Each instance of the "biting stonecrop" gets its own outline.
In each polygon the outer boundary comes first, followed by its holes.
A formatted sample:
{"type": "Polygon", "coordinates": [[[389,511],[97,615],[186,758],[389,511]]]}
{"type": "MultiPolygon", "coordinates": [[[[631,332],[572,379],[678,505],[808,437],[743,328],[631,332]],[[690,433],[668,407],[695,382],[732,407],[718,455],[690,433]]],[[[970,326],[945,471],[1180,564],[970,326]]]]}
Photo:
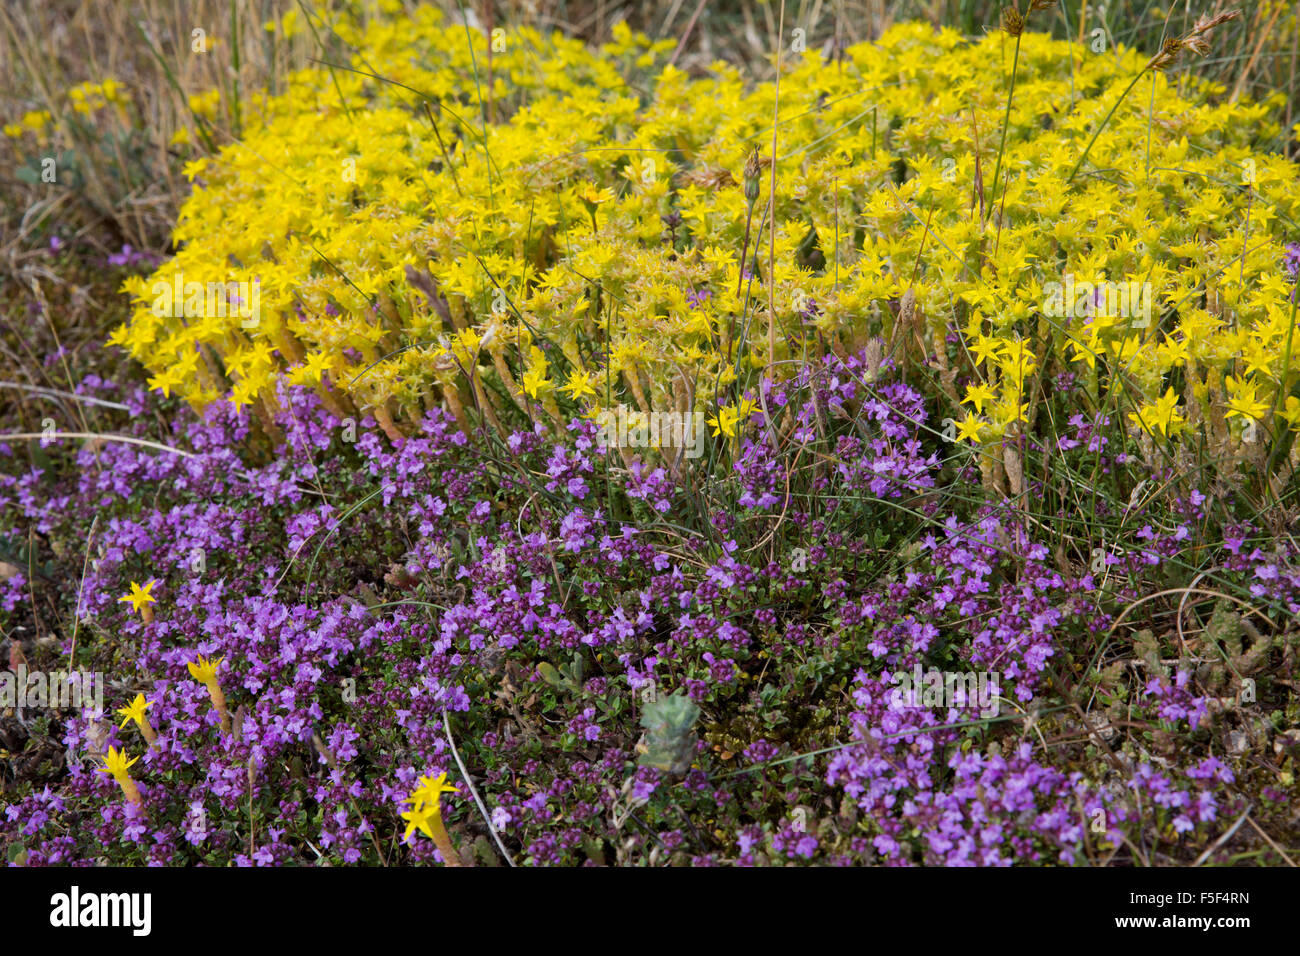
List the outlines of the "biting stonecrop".
{"type": "Polygon", "coordinates": [[[200,655],[196,662],[188,662],[187,667],[192,678],[204,685],[208,692],[211,703],[218,716],[222,732],[229,734],[233,727],[225,696],[216,673],[225,657],[210,659],[200,655]]]}
{"type": "Polygon", "coordinates": [[[434,841],[445,865],[458,867],[462,864],[443,822],[441,814],[441,793],[446,792],[458,793],[459,789],[446,782],[446,772],[436,777],[422,776],[419,781],[420,785],[402,802],[411,804],[411,810],[401,813],[401,817],[407,824],[403,839],[409,841],[416,831],[423,832],[434,841]]]}
{"type": "MultiPolygon", "coordinates": [[[[66,90],[66,101],[71,114],[83,117],[91,117],[98,112],[112,107],[119,109],[124,108],[127,102],[124,84],[114,79],[107,79],[102,82],[89,81],[66,90]]],[[[28,135],[41,142],[48,142],[50,130],[56,125],[55,118],[49,110],[32,110],[25,112],[18,122],[5,124],[0,132],[8,138],[18,139],[28,135]]]]}
{"type": "Polygon", "coordinates": [[[138,806],[142,804],[143,800],[137,784],[130,775],[130,767],[139,761],[140,757],[128,758],[124,748],[120,753],[115,747],[110,746],[106,755],[100,757],[105,766],[97,768],[97,772],[101,772],[113,777],[121,789],[125,798],[128,802],[138,806]]]}
{"type": "Polygon", "coordinates": [[[623,28],[601,49],[524,30],[506,30],[504,46],[424,8],[407,21],[338,29],[359,50],[351,71],[309,68],[248,120],[244,138],[187,167],[196,185],[175,232],[178,253],[152,275],[126,282],[137,308],[111,338],[151,369],[153,387],[199,406],[225,399],[271,419],[277,377],[316,387],[331,409],[371,414],[393,436],[438,404],[463,424],[526,415],[560,425],[570,416],[634,403],[643,412],[705,409],[728,435],[745,388],[768,359],[769,310],[774,311],[777,373],[812,353],[852,351],[873,340],[930,382],[961,428],[956,440],[994,445],[1032,430],[1060,373],[1076,372],[1092,410],[1116,410],[1152,450],[1199,433],[1220,448],[1300,430],[1288,252],[1300,206],[1297,167],[1266,148],[1279,137],[1275,100],[1229,102],[1222,87],[1153,70],[1124,98],[1149,56],[1125,47],[1100,54],[1033,32],[1021,33],[1004,148],[1002,135],[1014,46],[1002,32],[971,41],[950,30],[906,22],[826,63],[815,53],[782,56],[773,217],[769,217],[774,82],[747,84],[735,67],[719,63],[699,79],[661,61],[672,42],[653,43],[623,28]],[[156,314],[152,287],[183,283],[258,283],[261,307],[253,319],[193,301],[188,315],[156,314]],[[1052,290],[1069,281],[1150,290],[1142,316],[1102,294],[1051,308],[1052,290]]]}

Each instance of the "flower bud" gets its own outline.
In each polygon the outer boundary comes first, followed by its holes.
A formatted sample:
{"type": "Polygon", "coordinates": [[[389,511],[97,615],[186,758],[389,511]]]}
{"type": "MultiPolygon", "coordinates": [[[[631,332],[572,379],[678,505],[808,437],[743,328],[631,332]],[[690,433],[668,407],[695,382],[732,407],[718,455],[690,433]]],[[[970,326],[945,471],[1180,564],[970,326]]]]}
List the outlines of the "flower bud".
{"type": "Polygon", "coordinates": [[[760,182],[761,166],[757,149],[751,152],[743,172],[744,186],[744,195],[748,203],[752,204],[757,201],[760,193],[760,182]]]}
{"type": "Polygon", "coordinates": [[[1003,9],[1003,29],[1009,36],[1018,37],[1022,34],[1024,27],[1024,18],[1015,6],[1011,6],[1003,9]]]}

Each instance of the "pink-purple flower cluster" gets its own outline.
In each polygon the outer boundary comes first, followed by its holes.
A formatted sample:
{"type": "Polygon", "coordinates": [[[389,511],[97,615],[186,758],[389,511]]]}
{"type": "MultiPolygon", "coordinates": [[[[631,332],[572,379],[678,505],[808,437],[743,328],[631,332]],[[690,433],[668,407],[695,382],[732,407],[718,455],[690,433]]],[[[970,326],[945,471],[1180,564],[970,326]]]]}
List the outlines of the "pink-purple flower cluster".
{"type": "MultiPolygon", "coordinates": [[[[1263,552],[1245,523],[1210,541],[1202,494],[1159,516],[1134,509],[1126,547],[1071,562],[1025,510],[956,493],[923,396],[857,357],[829,359],[782,384],[763,383],[735,459],[692,488],[667,463],[622,459],[597,449],[589,421],[556,432],[532,423],[486,446],[435,409],[412,437],[392,444],[367,420],[355,440],[310,390],[280,392],[282,445],[255,458],[250,416],[221,405],[163,437],[187,455],[123,443],[49,448],[67,468],[32,468],[10,447],[0,480],[5,534],[20,529],[84,549],[65,558],[86,575],[61,601],[80,618],[77,662],[108,671],[112,711],[143,692],[157,745],[107,714],[59,713],[60,772],[12,801],[0,821],[0,842],[31,864],[114,862],[264,865],[435,861],[430,841],[401,842],[403,802],[423,774],[460,774],[454,745],[487,806],[486,817],[462,793],[444,809],[453,838],[469,852],[495,854],[490,828],[521,861],[542,864],[654,861],[990,865],[1096,861],[1123,850],[1127,833],[1156,813],[1168,847],[1197,838],[1233,803],[1234,771],[1206,744],[1159,756],[1134,743],[1103,757],[1075,710],[1095,702],[1074,693],[1092,653],[1112,647],[1123,606],[1190,558],[1277,608],[1300,609],[1300,573],[1293,552],[1263,552]],[[895,707],[891,674],[915,667],[996,674],[1001,713],[993,719],[973,704],[895,707]],[[646,765],[640,716],[650,701],[683,691],[701,711],[686,740],[694,759],[683,775],[646,765]],[[134,754],[143,805],[127,804],[92,759],[111,745],[134,754]],[[188,665],[199,657],[223,661],[218,676],[234,718],[230,733],[188,665]],[[118,600],[131,582],[155,580],[150,622],[118,600]],[[821,820],[804,808],[844,803],[821,820]]],[[[1132,685],[1128,718],[1203,733],[1208,695],[1186,668],[1132,685]]],[[[1105,423],[1078,420],[1054,454],[1106,456],[1105,423]]],[[[27,576],[11,576],[0,592],[0,616],[32,622],[27,576]]],[[[73,653],[71,633],[58,633],[57,654],[73,653]]]]}

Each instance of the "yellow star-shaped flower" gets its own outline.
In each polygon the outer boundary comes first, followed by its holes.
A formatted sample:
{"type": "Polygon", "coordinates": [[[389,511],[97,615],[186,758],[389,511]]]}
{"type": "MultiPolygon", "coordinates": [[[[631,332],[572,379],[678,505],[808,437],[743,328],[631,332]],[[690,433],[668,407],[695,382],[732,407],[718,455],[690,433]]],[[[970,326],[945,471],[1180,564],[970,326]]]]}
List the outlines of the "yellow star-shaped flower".
{"type": "Polygon", "coordinates": [[[1232,395],[1225,413],[1225,418],[1242,417],[1261,422],[1264,415],[1269,409],[1269,405],[1256,397],[1257,384],[1244,379],[1238,379],[1228,376],[1225,382],[1228,392],[1232,395]]]}
{"type": "Polygon", "coordinates": [[[994,390],[982,382],[977,384],[967,386],[966,393],[962,403],[973,403],[977,413],[982,413],[986,402],[992,401],[996,394],[994,390]]]}
{"type": "Polygon", "coordinates": [[[589,374],[584,371],[574,370],[562,390],[567,392],[575,399],[580,399],[586,396],[596,397],[597,393],[589,374]]]}
{"type": "Polygon", "coordinates": [[[985,423],[973,413],[969,413],[963,420],[957,423],[957,440],[965,442],[980,443],[979,435],[985,423]]]}
{"type": "Polygon", "coordinates": [[[221,657],[210,660],[200,655],[197,662],[188,662],[187,667],[189,672],[194,679],[204,683],[208,683],[215,680],[218,667],[225,658],[221,657]]]}
{"type": "Polygon", "coordinates": [[[402,819],[406,820],[408,824],[403,839],[408,841],[417,829],[439,843],[440,849],[446,841],[446,833],[441,820],[441,806],[440,799],[443,792],[459,792],[458,788],[449,785],[446,781],[446,772],[435,778],[427,776],[420,777],[418,787],[403,801],[412,804],[412,809],[401,814],[402,819]]]}
{"type": "Polygon", "coordinates": [[[143,694],[139,693],[129,705],[116,711],[117,715],[122,715],[124,718],[120,726],[124,727],[129,723],[133,721],[139,725],[143,725],[148,704],[143,694]]]}
{"type": "Polygon", "coordinates": [[[536,399],[544,392],[553,387],[553,383],[547,378],[544,370],[531,369],[523,375],[523,386],[529,397],[536,399]]]}
{"type": "Polygon", "coordinates": [[[1136,413],[1130,413],[1129,419],[1151,435],[1157,431],[1164,437],[1176,436],[1186,425],[1185,418],[1178,412],[1178,395],[1171,386],[1155,403],[1145,405],[1136,413]]]}
{"type": "Polygon", "coordinates": [[[125,602],[132,604],[132,610],[138,613],[146,606],[156,603],[156,599],[151,594],[152,589],[157,582],[155,579],[151,579],[143,588],[135,581],[130,581],[130,593],[118,599],[119,603],[125,602]]]}
{"type": "Polygon", "coordinates": [[[417,829],[432,839],[437,839],[431,825],[435,814],[432,808],[424,809],[416,808],[401,814],[402,819],[409,822],[403,836],[403,841],[408,841],[417,829]]]}
{"type": "Polygon", "coordinates": [[[981,364],[990,358],[996,360],[1002,352],[1004,347],[1002,343],[996,340],[980,335],[974,344],[970,347],[970,351],[977,365],[981,364]]]}
{"type": "Polygon", "coordinates": [[[175,368],[169,368],[148,380],[148,388],[162,391],[165,398],[169,398],[172,389],[179,385],[181,380],[175,368]]]}
{"type": "Polygon", "coordinates": [[[96,768],[96,772],[101,772],[109,774],[118,780],[129,776],[129,768],[141,758],[137,757],[128,760],[125,750],[118,752],[115,747],[110,746],[108,753],[102,758],[106,766],[100,768],[96,768]]]}
{"type": "Polygon", "coordinates": [[[233,389],[229,400],[237,410],[253,403],[257,396],[257,385],[249,380],[245,379],[237,383],[233,389]]]}
{"type": "Polygon", "coordinates": [[[540,348],[533,346],[530,350],[531,366],[523,377],[524,389],[529,396],[535,399],[555,386],[547,377],[548,363],[544,354],[540,348]]]}
{"type": "Polygon", "coordinates": [[[608,188],[599,188],[593,183],[587,183],[577,189],[577,195],[584,203],[593,208],[598,205],[614,198],[614,192],[608,188]]]}
{"type": "Polygon", "coordinates": [[[1287,421],[1292,428],[1300,427],[1300,399],[1295,396],[1288,396],[1283,407],[1278,410],[1278,416],[1287,421]]]}
{"type": "Polygon", "coordinates": [[[755,406],[751,400],[744,399],[736,406],[725,406],[720,409],[716,417],[708,419],[706,423],[712,426],[712,434],[716,437],[723,434],[729,437],[735,437],[738,433],[738,426],[748,420],[755,406]]]}
{"type": "Polygon", "coordinates": [[[419,778],[419,787],[413,791],[405,802],[410,802],[418,809],[430,807],[433,814],[440,816],[440,797],[443,792],[454,792],[459,793],[460,791],[446,782],[447,774],[443,773],[437,777],[423,776],[419,778]]]}

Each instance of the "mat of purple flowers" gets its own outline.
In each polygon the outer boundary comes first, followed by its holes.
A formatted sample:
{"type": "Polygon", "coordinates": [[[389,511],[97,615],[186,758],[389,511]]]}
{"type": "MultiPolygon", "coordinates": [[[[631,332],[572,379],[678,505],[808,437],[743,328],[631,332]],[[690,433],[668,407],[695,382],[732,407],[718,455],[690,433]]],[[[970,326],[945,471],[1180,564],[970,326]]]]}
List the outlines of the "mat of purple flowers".
{"type": "MultiPolygon", "coordinates": [[[[765,392],[731,468],[703,479],[665,461],[625,463],[596,449],[595,424],[576,420],[560,435],[538,424],[507,436],[465,435],[439,410],[427,414],[417,435],[394,445],[372,422],[340,423],[305,389],[280,391],[282,445],[256,441],[252,421],[225,404],[178,417],[160,442],[150,397],[91,376],[79,391],[126,405],[132,422],[117,435],[156,442],[54,439],[3,446],[0,611],[12,665],[95,674],[102,683],[102,709],[0,707],[1,849],[13,864],[322,865],[448,862],[401,818],[421,776],[449,775],[441,812],[461,865],[1100,864],[1233,860],[1243,845],[1214,842],[1246,810],[1263,832],[1299,832],[1286,784],[1293,786],[1295,635],[1286,628],[1300,610],[1300,564],[1290,541],[1220,517],[1222,489],[1191,489],[1173,501],[1136,500],[1117,519],[1128,535],[1092,551],[1061,532],[1074,514],[1037,515],[1021,502],[984,500],[973,453],[950,455],[920,395],[884,369],[834,357],[765,392]],[[987,694],[899,698],[899,681],[915,672],[992,675],[987,694]],[[109,747],[130,756],[139,803],[99,768],[109,747]],[[189,665],[216,660],[225,711],[189,665]],[[142,693],[153,744],[138,721],[116,719],[142,693]],[[148,581],[153,602],[144,615],[122,596],[148,581]],[[695,704],[656,724],[662,702],[676,696],[695,704]],[[1211,623],[1184,629],[1189,594],[1211,623]]],[[[1077,457],[1120,490],[1163,478],[1107,446],[1103,424],[1075,417],[1051,453],[1077,457]]]]}

